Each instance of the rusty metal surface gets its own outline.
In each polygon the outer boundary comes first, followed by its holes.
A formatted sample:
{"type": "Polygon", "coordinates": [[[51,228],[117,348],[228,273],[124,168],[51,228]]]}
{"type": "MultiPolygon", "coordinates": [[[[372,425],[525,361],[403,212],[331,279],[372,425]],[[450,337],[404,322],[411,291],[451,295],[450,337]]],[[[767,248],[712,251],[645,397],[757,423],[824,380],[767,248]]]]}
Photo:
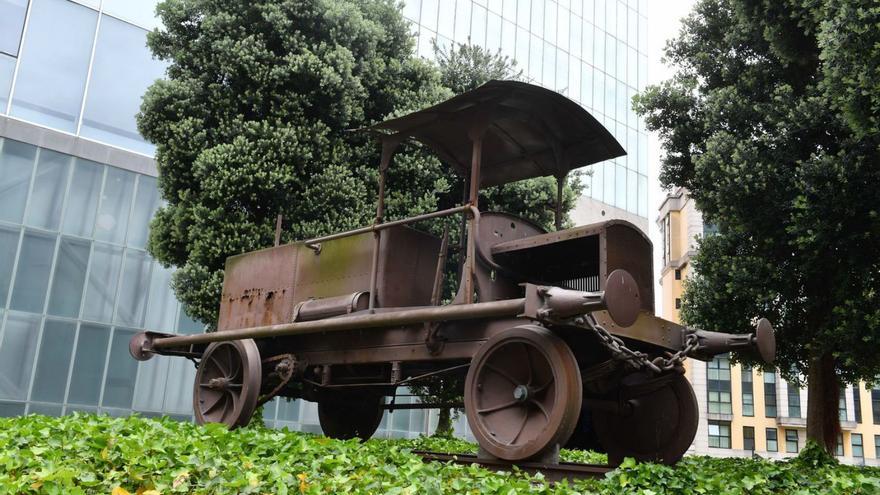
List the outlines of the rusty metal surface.
{"type": "Polygon", "coordinates": [[[400,136],[412,138],[426,145],[464,177],[470,176],[473,150],[469,124],[476,120],[484,120],[489,124],[482,138],[482,161],[480,187],[487,187],[540,176],[565,176],[570,170],[624,155],[625,151],[609,132],[581,106],[556,92],[525,83],[513,81],[490,81],[480,87],[428,108],[374,125],[371,130],[393,132],[400,136]]]}
{"type": "Polygon", "coordinates": [[[213,423],[222,423],[231,428],[247,426],[257,406],[262,381],[262,365],[257,347],[253,340],[247,339],[228,342],[217,342],[207,348],[197,370],[194,383],[193,404],[195,419],[198,424],[213,423]]]}
{"type": "Polygon", "coordinates": [[[518,462],[512,463],[494,459],[483,459],[471,454],[450,454],[434,452],[416,451],[412,453],[419,456],[426,462],[438,462],[465,465],[476,465],[496,471],[510,472],[514,466],[519,470],[532,475],[541,473],[547,481],[554,483],[566,480],[571,481],[592,478],[600,478],[613,469],[612,466],[571,463],[566,462],[552,463],[530,462],[518,462]]]}
{"type": "Polygon", "coordinates": [[[630,339],[634,341],[650,343],[675,352],[683,347],[686,327],[658,317],[644,311],[640,312],[634,324],[627,327],[618,326],[605,310],[592,313],[597,322],[614,335],[630,339]]]}
{"type": "Polygon", "coordinates": [[[625,378],[618,393],[620,397],[635,400],[631,414],[624,415],[600,409],[592,410],[592,422],[600,443],[609,456],[609,462],[613,465],[618,464],[626,457],[632,457],[640,461],[655,461],[673,465],[684,455],[696,434],[699,416],[698,406],[692,387],[683,375],[677,374],[657,378],[637,372],[625,378]]]}
{"type": "Polygon", "coordinates": [[[582,387],[578,366],[574,356],[563,340],[545,328],[533,325],[524,325],[499,333],[481,346],[474,357],[465,382],[465,409],[470,428],[481,447],[496,458],[514,461],[529,459],[565,444],[575,427],[580,411],[582,387]]]}
{"type": "Polygon", "coordinates": [[[368,294],[364,292],[355,292],[355,293],[338,296],[315,299],[308,299],[297,304],[294,313],[293,321],[313,321],[352,313],[368,309],[368,294]]]}

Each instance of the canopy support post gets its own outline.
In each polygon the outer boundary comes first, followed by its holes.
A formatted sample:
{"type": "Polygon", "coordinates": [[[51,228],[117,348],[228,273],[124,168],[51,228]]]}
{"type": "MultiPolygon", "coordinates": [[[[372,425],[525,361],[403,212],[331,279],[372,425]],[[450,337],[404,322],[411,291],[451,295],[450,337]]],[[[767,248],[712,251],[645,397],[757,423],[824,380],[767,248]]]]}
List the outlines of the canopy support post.
{"type": "Polygon", "coordinates": [[[556,231],[562,230],[562,206],[564,186],[565,186],[566,175],[556,176],[557,192],[555,210],[555,219],[554,217],[556,231]]]}
{"type": "MultiPolygon", "coordinates": [[[[387,171],[389,167],[394,153],[402,140],[400,135],[381,136],[382,149],[379,170],[376,215],[374,222],[374,226],[382,223],[384,218],[385,206],[385,195],[387,171]]],[[[371,313],[375,310],[378,273],[378,267],[381,237],[381,231],[377,229],[373,232],[374,239],[371,266],[369,300],[368,308],[371,313]]]]}

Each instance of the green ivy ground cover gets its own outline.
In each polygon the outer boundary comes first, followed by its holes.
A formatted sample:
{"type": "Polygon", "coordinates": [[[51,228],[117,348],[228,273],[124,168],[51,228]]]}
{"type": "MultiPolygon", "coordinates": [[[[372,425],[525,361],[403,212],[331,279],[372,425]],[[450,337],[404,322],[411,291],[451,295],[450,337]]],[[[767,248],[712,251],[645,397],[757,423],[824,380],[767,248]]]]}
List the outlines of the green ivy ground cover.
{"type": "MultiPolygon", "coordinates": [[[[170,493],[350,493],[403,494],[476,493],[498,494],[533,493],[633,494],[646,495],[675,494],[880,494],[880,469],[829,465],[804,460],[782,463],[748,459],[687,458],[675,467],[627,462],[603,479],[550,486],[540,477],[530,477],[522,473],[494,473],[477,467],[423,462],[409,451],[418,449],[453,452],[474,451],[474,445],[463,441],[430,439],[404,440],[339,441],[295,432],[250,428],[231,432],[218,425],[202,426],[165,420],[76,415],[59,418],[32,415],[0,419],[0,494],[70,494],[87,493],[152,495],[170,493]]],[[[565,460],[594,462],[604,460],[596,453],[563,451],[565,460]]]]}

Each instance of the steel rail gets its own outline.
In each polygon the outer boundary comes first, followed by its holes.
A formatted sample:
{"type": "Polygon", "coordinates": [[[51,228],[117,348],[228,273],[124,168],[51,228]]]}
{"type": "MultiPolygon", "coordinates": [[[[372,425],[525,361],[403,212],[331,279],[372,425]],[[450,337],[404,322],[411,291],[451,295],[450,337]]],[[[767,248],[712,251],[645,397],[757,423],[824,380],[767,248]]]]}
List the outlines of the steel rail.
{"type": "Polygon", "coordinates": [[[288,323],[199,334],[155,338],[145,351],[163,348],[252,338],[275,337],[370,328],[400,326],[427,322],[446,321],[481,318],[489,318],[518,315],[524,313],[526,298],[515,299],[489,302],[408,309],[393,312],[352,315],[313,321],[288,323]]]}
{"type": "Polygon", "coordinates": [[[530,461],[507,461],[496,459],[483,459],[471,454],[450,454],[415,450],[411,453],[420,456],[424,462],[449,462],[462,465],[477,465],[495,471],[513,471],[514,467],[520,471],[533,475],[541,473],[547,481],[553,483],[565,480],[573,480],[591,478],[601,478],[608,472],[615,469],[611,466],[562,462],[556,463],[546,463],[530,461]]]}

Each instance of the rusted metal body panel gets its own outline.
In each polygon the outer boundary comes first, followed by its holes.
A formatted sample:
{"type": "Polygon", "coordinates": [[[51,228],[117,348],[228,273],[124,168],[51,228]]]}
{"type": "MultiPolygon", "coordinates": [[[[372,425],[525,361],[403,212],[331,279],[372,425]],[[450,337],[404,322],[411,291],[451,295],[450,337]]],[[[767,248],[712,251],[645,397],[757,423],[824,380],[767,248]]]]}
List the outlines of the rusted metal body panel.
{"type": "MultiPolygon", "coordinates": [[[[287,323],[294,321],[294,311],[297,304],[310,299],[322,299],[369,291],[371,278],[373,233],[365,233],[321,242],[320,250],[311,248],[304,243],[295,243],[230,257],[227,261],[218,327],[219,331],[287,323]]],[[[429,235],[400,225],[381,232],[376,299],[379,307],[425,306],[430,303],[436,261],[441,241],[429,235]]]]}

